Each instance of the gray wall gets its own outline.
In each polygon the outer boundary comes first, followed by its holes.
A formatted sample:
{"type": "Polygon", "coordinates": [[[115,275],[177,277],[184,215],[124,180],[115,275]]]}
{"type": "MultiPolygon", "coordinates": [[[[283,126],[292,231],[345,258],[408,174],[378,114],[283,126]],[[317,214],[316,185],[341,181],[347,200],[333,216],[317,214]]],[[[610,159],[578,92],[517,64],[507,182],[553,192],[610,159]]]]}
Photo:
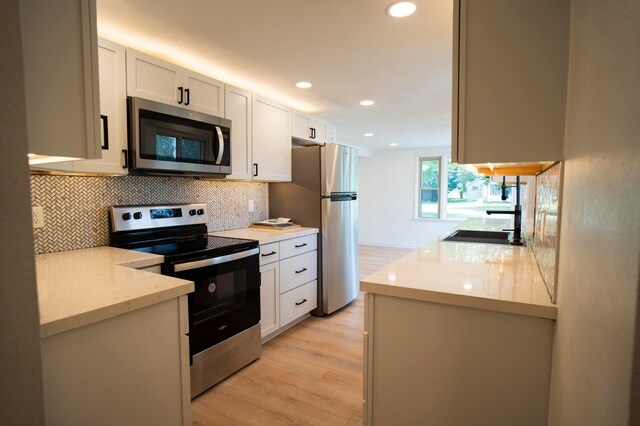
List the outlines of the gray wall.
{"type": "Polygon", "coordinates": [[[567,426],[640,424],[628,414],[633,407],[631,388],[633,366],[638,367],[634,346],[638,294],[640,245],[640,166],[640,3],[636,0],[577,0],[572,2],[569,80],[565,142],[565,168],[558,279],[558,300],[559,312],[554,342],[549,425],[567,426]]]}
{"type": "Polygon", "coordinates": [[[0,17],[0,27],[2,31],[0,38],[0,110],[0,132],[2,136],[0,160],[0,198],[3,208],[0,217],[0,233],[2,240],[0,247],[0,332],[0,423],[8,425],[36,425],[44,423],[44,413],[39,331],[39,318],[31,224],[31,214],[29,194],[29,174],[27,162],[27,148],[22,57],[20,43],[18,0],[3,1],[0,17]]]}

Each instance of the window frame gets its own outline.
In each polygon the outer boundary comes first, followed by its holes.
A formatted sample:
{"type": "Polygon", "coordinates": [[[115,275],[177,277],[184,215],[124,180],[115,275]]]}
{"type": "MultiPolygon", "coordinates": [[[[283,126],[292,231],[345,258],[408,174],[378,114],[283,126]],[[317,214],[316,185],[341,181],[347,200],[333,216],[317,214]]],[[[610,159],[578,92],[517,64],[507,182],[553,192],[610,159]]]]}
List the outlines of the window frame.
{"type": "MultiPolygon", "coordinates": [[[[417,189],[415,199],[416,205],[414,209],[414,220],[423,221],[445,221],[458,223],[468,219],[467,217],[459,218],[461,217],[452,218],[448,217],[448,189],[449,161],[453,162],[450,156],[445,154],[438,154],[430,155],[416,155],[417,162],[416,181],[413,187],[417,189]],[[438,213],[437,217],[421,217],[421,199],[422,173],[421,165],[423,160],[429,160],[427,161],[439,160],[439,177],[438,200],[438,213]]],[[[512,197],[511,202],[513,208],[514,202],[512,197]]]]}
{"type": "Polygon", "coordinates": [[[441,220],[443,212],[442,209],[442,199],[443,155],[434,155],[430,156],[417,156],[417,180],[416,207],[414,211],[415,218],[421,220],[441,220]],[[423,161],[438,161],[438,186],[436,189],[438,190],[437,215],[434,217],[425,217],[421,216],[422,212],[422,201],[421,197],[422,187],[422,165],[423,161]]]}

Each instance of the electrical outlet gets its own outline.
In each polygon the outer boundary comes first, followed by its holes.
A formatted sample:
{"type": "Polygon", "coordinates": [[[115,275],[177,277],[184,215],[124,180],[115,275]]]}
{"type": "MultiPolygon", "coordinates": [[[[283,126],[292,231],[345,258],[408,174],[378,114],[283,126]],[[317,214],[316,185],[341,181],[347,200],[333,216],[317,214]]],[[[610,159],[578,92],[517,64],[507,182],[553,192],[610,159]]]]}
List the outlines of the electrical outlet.
{"type": "Polygon", "coordinates": [[[249,212],[253,212],[254,210],[254,200],[248,200],[248,210],[249,212]]]}
{"type": "Polygon", "coordinates": [[[33,206],[32,209],[32,215],[33,227],[34,229],[39,228],[43,228],[45,224],[44,221],[44,214],[43,207],[39,206],[33,206]]]}

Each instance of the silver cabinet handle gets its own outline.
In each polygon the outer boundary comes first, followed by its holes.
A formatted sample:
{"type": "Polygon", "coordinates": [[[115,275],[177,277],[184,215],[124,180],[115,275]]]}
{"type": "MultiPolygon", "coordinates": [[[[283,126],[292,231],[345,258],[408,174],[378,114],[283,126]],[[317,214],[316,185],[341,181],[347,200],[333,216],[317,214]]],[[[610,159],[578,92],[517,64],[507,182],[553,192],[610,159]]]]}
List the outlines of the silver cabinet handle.
{"type": "Polygon", "coordinates": [[[216,160],[215,164],[220,165],[223,157],[225,147],[223,135],[220,127],[219,126],[215,126],[216,131],[218,135],[219,141],[220,150],[219,150],[217,159],[216,160]]]}
{"type": "Polygon", "coordinates": [[[241,259],[255,255],[259,253],[259,248],[255,248],[253,249],[244,251],[228,255],[205,259],[196,261],[177,264],[174,267],[175,272],[180,272],[219,264],[232,261],[241,259]]]}

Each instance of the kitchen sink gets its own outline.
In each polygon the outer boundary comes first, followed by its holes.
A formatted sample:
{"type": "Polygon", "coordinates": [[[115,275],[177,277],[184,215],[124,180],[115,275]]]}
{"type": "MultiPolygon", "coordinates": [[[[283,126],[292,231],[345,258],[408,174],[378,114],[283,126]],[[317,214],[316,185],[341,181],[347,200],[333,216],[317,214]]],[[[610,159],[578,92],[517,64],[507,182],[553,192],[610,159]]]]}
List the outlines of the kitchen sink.
{"type": "Polygon", "coordinates": [[[464,230],[457,230],[442,241],[467,242],[497,244],[509,245],[510,243],[509,237],[512,235],[508,232],[492,231],[464,230]]]}

